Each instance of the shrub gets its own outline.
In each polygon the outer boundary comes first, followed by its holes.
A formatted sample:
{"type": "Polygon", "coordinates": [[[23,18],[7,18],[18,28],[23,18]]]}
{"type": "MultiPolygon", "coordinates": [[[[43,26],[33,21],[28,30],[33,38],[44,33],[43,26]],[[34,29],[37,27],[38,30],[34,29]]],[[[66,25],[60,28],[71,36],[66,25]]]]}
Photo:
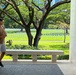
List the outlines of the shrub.
{"type": "Polygon", "coordinates": [[[57,56],[59,57],[56,59],[61,60],[67,59],[68,60],[69,59],[69,55],[63,55],[61,56],[57,56]]]}

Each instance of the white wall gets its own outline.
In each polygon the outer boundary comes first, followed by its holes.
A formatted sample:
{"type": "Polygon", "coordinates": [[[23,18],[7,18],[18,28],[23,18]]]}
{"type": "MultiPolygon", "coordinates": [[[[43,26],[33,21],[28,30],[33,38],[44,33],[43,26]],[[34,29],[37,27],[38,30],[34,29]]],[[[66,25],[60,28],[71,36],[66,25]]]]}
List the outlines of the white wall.
{"type": "Polygon", "coordinates": [[[71,0],[71,14],[70,27],[70,58],[71,62],[76,63],[76,0],[71,0]]]}

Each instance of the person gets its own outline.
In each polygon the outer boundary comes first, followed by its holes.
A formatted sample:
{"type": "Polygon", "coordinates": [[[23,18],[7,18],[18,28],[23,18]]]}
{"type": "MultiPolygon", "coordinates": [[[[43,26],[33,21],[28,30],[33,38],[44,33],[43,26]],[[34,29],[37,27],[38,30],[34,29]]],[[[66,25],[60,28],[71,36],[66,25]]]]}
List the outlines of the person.
{"type": "Polygon", "coordinates": [[[3,67],[5,66],[2,64],[2,60],[5,54],[6,50],[5,41],[4,42],[6,35],[7,37],[7,35],[3,26],[3,18],[0,18],[0,53],[1,51],[0,60],[0,66],[3,67]]]}

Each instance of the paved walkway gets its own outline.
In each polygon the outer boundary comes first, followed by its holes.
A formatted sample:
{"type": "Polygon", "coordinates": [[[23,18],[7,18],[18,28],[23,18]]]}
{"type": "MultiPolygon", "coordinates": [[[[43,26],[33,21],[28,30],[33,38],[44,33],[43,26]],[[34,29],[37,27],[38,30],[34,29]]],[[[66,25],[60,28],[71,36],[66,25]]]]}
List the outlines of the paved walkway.
{"type": "Polygon", "coordinates": [[[63,75],[63,74],[59,68],[56,64],[12,64],[14,65],[11,64],[9,65],[5,65],[5,67],[4,68],[0,68],[0,75],[63,75]]]}
{"type": "Polygon", "coordinates": [[[76,64],[68,63],[67,64],[61,63],[63,64],[58,64],[59,68],[60,68],[64,75],[76,75],[76,64]]]}
{"type": "Polygon", "coordinates": [[[43,63],[39,62],[41,63],[35,63],[21,62],[5,62],[4,60],[3,65],[4,63],[4,68],[1,68],[0,66],[0,75],[76,75],[76,64],[68,63],[70,62],[64,63],[65,62],[56,63],[52,64],[54,63],[45,63],[47,62],[43,63]]]}

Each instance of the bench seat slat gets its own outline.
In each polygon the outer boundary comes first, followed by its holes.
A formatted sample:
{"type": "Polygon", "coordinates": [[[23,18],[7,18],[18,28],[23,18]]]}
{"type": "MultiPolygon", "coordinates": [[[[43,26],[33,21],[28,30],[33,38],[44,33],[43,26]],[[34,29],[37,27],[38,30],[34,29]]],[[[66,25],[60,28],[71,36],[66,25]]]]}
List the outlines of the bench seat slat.
{"type": "Polygon", "coordinates": [[[15,49],[16,50],[12,49],[7,49],[6,52],[6,54],[10,54],[13,55],[13,61],[17,62],[17,56],[20,54],[25,54],[32,55],[33,59],[33,62],[36,62],[37,60],[37,55],[52,55],[52,62],[56,62],[56,55],[63,55],[65,53],[61,50],[27,50],[15,49]]]}
{"type": "Polygon", "coordinates": [[[8,50],[7,49],[6,54],[48,54],[55,55],[53,54],[58,55],[62,55],[63,53],[63,51],[59,50],[8,50]]]}

